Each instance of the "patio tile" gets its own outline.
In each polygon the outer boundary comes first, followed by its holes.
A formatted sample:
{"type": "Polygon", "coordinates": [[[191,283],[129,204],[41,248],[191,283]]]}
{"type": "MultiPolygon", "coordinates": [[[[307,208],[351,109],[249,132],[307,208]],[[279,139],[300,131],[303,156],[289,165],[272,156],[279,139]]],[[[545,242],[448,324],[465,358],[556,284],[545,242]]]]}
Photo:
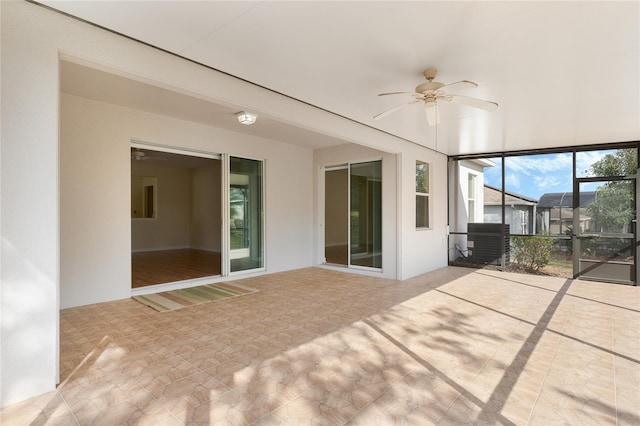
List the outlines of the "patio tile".
{"type": "Polygon", "coordinates": [[[286,424],[415,425],[443,424],[589,425],[640,425],[640,288],[485,270],[446,268],[401,282],[313,268],[243,279],[245,285],[262,290],[252,296],[165,313],[156,312],[130,299],[60,311],[62,383],[56,391],[0,410],[2,424],[187,424],[210,423],[271,425],[286,424]]]}

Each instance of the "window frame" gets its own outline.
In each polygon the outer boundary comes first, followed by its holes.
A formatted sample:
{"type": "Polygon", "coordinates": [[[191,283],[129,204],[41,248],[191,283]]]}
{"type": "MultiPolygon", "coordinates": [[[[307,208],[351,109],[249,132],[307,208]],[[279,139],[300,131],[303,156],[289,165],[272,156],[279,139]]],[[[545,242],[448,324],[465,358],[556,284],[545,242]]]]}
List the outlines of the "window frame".
{"type": "Polygon", "coordinates": [[[474,173],[468,173],[467,180],[467,203],[468,223],[476,223],[476,216],[477,184],[476,184],[478,177],[478,175],[474,173]]]}
{"type": "Polygon", "coordinates": [[[415,166],[415,179],[416,183],[415,188],[415,226],[416,230],[427,230],[432,229],[431,222],[431,201],[430,192],[431,170],[430,163],[416,159],[415,166]],[[426,225],[419,221],[419,219],[425,219],[424,217],[420,218],[418,211],[419,204],[418,201],[421,198],[426,198],[426,225]],[[423,187],[425,191],[420,191],[418,180],[419,178],[419,169],[420,165],[426,167],[426,178],[423,187]]]}

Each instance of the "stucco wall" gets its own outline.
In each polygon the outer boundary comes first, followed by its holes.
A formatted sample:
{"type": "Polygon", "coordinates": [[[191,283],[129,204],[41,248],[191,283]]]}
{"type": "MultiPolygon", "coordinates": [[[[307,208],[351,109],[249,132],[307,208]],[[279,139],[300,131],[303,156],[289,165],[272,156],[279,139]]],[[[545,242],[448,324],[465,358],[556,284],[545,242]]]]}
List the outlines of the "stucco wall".
{"type": "Polygon", "coordinates": [[[0,406],[53,389],[57,380],[58,358],[58,180],[58,51],[45,41],[50,36],[48,29],[31,20],[34,15],[36,20],[43,14],[41,9],[29,4],[3,1],[1,7],[1,113],[0,192],[2,199],[0,206],[0,228],[2,236],[0,275],[0,406]]]}
{"type": "MultiPolygon", "coordinates": [[[[228,153],[235,156],[246,156],[265,159],[266,238],[267,272],[273,272],[312,265],[312,153],[310,149],[258,138],[78,97],[62,94],[61,99],[61,207],[61,275],[60,286],[61,304],[63,308],[130,297],[131,220],[129,215],[130,193],[130,145],[132,138],[164,145],[214,153],[228,153]],[[77,179],[88,174],[90,178],[77,179]],[[91,161],[100,157],[100,162],[91,161]]],[[[163,171],[166,167],[149,166],[158,177],[158,220],[134,221],[134,232],[153,237],[153,241],[146,241],[134,249],[177,246],[190,246],[190,173],[185,170],[181,173],[163,171]],[[152,227],[165,218],[171,222],[168,233],[144,232],[143,227],[152,227]],[[170,190],[172,198],[183,197],[167,204],[162,201],[164,190],[170,190]]]]}
{"type": "MultiPolygon", "coordinates": [[[[0,226],[2,233],[0,264],[0,377],[0,407],[54,389],[58,379],[58,317],[61,294],[67,306],[128,297],[130,230],[129,144],[131,138],[175,146],[266,159],[266,221],[267,267],[269,272],[312,264],[316,258],[311,254],[317,229],[314,225],[315,208],[313,155],[310,150],[203,126],[127,110],[128,119],[113,121],[124,111],[78,99],[62,99],[68,109],[60,118],[59,73],[61,55],[122,72],[170,89],[235,106],[354,143],[397,153],[414,146],[408,142],[226,75],[222,74],[27,2],[3,0],[0,4],[1,79],[0,226]],[[92,242],[100,241],[99,247],[90,247],[76,257],[70,252],[77,249],[66,218],[61,224],[59,214],[77,203],[73,195],[59,190],[60,170],[68,162],[81,161],[72,157],[59,158],[60,132],[70,133],[72,138],[96,134],[100,140],[83,139],[86,146],[70,155],[100,154],[109,167],[110,185],[102,185],[107,178],[99,175],[90,178],[104,190],[92,202],[97,213],[78,217],[76,232],[90,229],[92,242]],[[101,271],[78,268],[60,280],[60,250],[64,251],[63,259],[90,263],[101,258],[100,270],[109,270],[109,278],[99,275],[101,271]],[[73,128],[59,126],[61,119],[71,121],[73,128]],[[86,277],[101,278],[92,283],[85,281],[86,277]],[[106,112],[102,119],[95,111],[106,112]],[[89,109],[81,112],[81,103],[89,109]]],[[[410,210],[409,196],[402,194],[403,203],[410,210]]],[[[425,270],[433,263],[427,262],[418,269],[425,270]]]]}
{"type": "Polygon", "coordinates": [[[404,150],[401,159],[401,224],[400,279],[407,279],[429,271],[447,266],[447,156],[425,148],[414,146],[404,150]],[[426,229],[416,229],[416,195],[415,191],[416,183],[416,160],[428,163],[430,168],[430,227],[426,229]]]}
{"type": "MultiPolygon", "coordinates": [[[[468,161],[464,160],[451,163],[449,172],[450,186],[449,198],[450,206],[449,210],[450,220],[450,231],[466,233],[469,220],[468,203],[469,185],[468,175],[472,174],[476,176],[475,183],[475,223],[484,221],[484,169],[485,165],[472,160],[468,161]]],[[[460,256],[461,252],[466,254],[467,246],[467,235],[450,235],[449,242],[450,247],[449,254],[450,259],[453,260],[460,256]]]]}

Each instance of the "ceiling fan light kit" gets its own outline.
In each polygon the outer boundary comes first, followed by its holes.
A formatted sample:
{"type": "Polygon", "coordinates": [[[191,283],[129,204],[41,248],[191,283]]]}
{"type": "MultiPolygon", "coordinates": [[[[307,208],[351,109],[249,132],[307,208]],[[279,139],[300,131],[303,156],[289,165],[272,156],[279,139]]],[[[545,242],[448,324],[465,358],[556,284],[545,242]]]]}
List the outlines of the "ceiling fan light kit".
{"type": "Polygon", "coordinates": [[[154,162],[162,161],[166,161],[166,159],[160,156],[155,155],[151,155],[143,150],[139,148],[131,147],[131,160],[140,161],[145,161],[150,160],[154,162]]]}
{"type": "Polygon", "coordinates": [[[139,149],[136,148],[131,150],[131,159],[134,160],[139,161],[146,160],[147,158],[146,153],[143,151],[139,149]]]}
{"type": "Polygon", "coordinates": [[[400,95],[411,95],[414,99],[405,103],[396,106],[373,117],[376,121],[394,112],[407,105],[418,103],[422,102],[424,104],[427,121],[430,126],[438,124],[440,120],[440,115],[438,109],[438,102],[448,102],[461,104],[489,111],[493,111],[498,107],[497,103],[476,98],[446,93],[443,89],[460,88],[473,88],[478,87],[478,84],[468,80],[463,80],[448,84],[434,81],[438,71],[434,68],[428,68],[424,70],[423,75],[428,81],[417,86],[413,92],[395,92],[381,93],[377,96],[400,95]]]}

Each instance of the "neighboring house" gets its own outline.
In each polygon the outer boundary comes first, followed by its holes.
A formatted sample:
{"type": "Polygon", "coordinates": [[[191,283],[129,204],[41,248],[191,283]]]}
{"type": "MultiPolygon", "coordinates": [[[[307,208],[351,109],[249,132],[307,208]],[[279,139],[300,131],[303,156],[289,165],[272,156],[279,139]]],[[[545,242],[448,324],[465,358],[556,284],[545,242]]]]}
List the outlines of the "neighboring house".
{"type": "MultiPolygon", "coordinates": [[[[536,199],[524,196],[516,193],[505,191],[505,206],[504,210],[505,218],[504,223],[510,226],[510,234],[537,234],[536,221],[536,206],[538,202],[536,199]]],[[[502,223],[502,192],[500,189],[484,184],[484,223],[502,223]]]]}
{"type": "Polygon", "coordinates": [[[467,224],[472,223],[483,222],[484,218],[484,169],[488,167],[494,167],[496,163],[487,159],[472,159],[455,162],[453,167],[449,172],[451,207],[451,235],[449,259],[453,260],[459,257],[460,253],[465,251],[467,246],[467,233],[467,224]]]}
{"type": "MultiPolygon", "coordinates": [[[[559,192],[557,193],[547,193],[543,194],[538,202],[536,220],[539,233],[554,235],[563,235],[573,229],[573,192],[559,192]]],[[[586,231],[591,229],[593,225],[591,217],[587,213],[587,207],[596,200],[596,191],[580,192],[580,215],[579,222],[581,231],[586,231]]]]}

